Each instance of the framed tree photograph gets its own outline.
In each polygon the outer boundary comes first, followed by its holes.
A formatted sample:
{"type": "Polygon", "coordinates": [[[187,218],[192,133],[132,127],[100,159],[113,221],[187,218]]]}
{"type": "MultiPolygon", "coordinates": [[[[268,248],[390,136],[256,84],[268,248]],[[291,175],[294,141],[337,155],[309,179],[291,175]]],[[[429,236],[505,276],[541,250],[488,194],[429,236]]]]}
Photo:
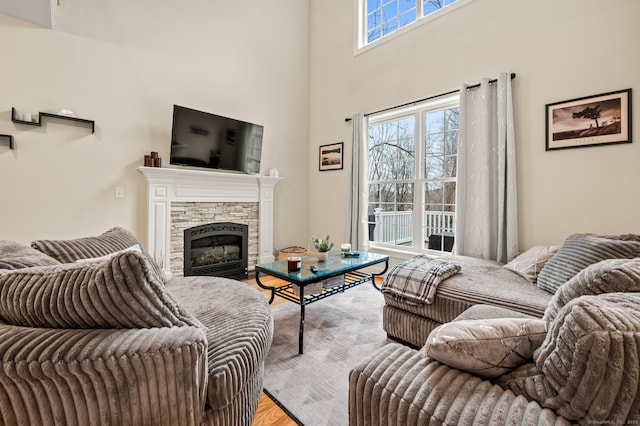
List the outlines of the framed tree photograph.
{"type": "Polygon", "coordinates": [[[333,144],[323,145],[319,147],[319,171],[335,170],[343,169],[343,142],[333,144]]]}
{"type": "Polygon", "coordinates": [[[546,104],[546,151],[550,150],[622,143],[631,143],[631,89],[617,91],[554,103],[546,104]]]}

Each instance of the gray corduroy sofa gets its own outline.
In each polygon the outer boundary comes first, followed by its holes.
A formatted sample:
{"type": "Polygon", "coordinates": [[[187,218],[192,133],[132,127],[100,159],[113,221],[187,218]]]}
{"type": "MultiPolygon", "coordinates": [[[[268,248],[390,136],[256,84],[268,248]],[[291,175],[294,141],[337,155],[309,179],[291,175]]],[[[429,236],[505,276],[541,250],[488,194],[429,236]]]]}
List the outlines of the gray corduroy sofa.
{"type": "Polygon", "coordinates": [[[271,344],[273,332],[271,311],[263,296],[256,290],[238,281],[212,277],[190,277],[167,280],[133,235],[122,228],[114,228],[99,236],[67,240],[38,240],[28,246],[8,241],[0,241],[0,405],[0,424],[14,425],[123,425],[250,425],[262,390],[264,360],[271,344]]]}
{"type": "Polygon", "coordinates": [[[532,315],[496,305],[473,304],[449,323],[438,326],[417,349],[396,343],[389,344],[372,354],[354,367],[349,376],[349,407],[350,425],[455,425],[501,425],[640,424],[640,236],[600,237],[582,234],[569,237],[557,253],[543,268],[548,268],[541,286],[552,295],[541,315],[532,315]],[[532,339],[519,325],[523,319],[543,325],[540,341],[530,346],[532,339]],[[494,320],[504,327],[494,336],[494,320]],[[504,347],[509,347],[509,356],[503,356],[504,347]]]}
{"type": "MultiPolygon", "coordinates": [[[[421,347],[430,333],[435,327],[451,321],[470,307],[479,304],[486,304],[537,317],[542,317],[553,295],[559,286],[585,267],[600,260],[618,258],[632,258],[640,255],[640,236],[636,234],[610,235],[575,234],[568,237],[549,260],[548,266],[538,258],[539,276],[531,277],[531,271],[526,274],[516,273],[518,263],[516,258],[506,265],[492,261],[462,256],[452,256],[440,258],[461,265],[461,272],[439,283],[433,302],[429,304],[411,304],[385,293],[385,305],[383,309],[383,327],[390,338],[417,348],[421,347]]],[[[539,256],[544,246],[533,247],[529,252],[539,256]]],[[[524,258],[526,263],[535,262],[527,252],[518,257],[524,258]]]]}
{"type": "Polygon", "coordinates": [[[470,307],[477,304],[487,304],[512,310],[533,316],[542,317],[552,295],[497,262],[462,256],[447,258],[461,266],[461,272],[441,282],[438,286],[434,301],[430,304],[410,304],[384,293],[385,303],[383,310],[383,327],[390,338],[417,347],[422,347],[433,328],[451,321],[470,307]]]}

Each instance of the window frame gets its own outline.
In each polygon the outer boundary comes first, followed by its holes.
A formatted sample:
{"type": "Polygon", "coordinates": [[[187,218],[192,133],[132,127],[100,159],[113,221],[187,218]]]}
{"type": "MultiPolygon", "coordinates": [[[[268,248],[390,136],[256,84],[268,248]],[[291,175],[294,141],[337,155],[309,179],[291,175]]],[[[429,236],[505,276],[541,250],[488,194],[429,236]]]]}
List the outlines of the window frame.
{"type": "MultiPolygon", "coordinates": [[[[435,179],[429,179],[425,176],[426,144],[425,138],[426,132],[424,118],[427,113],[458,107],[460,103],[459,92],[388,111],[366,115],[366,122],[367,136],[370,126],[412,115],[416,117],[414,135],[415,145],[414,168],[415,172],[413,180],[397,179],[383,182],[396,183],[413,183],[413,237],[411,246],[403,246],[373,241],[369,241],[369,248],[376,252],[391,254],[401,257],[409,257],[417,254],[444,255],[451,253],[441,250],[430,250],[424,243],[424,238],[420,238],[423,232],[424,225],[425,188],[427,183],[436,181],[435,179]]],[[[457,181],[457,172],[455,178],[442,178],[437,181],[457,181]]],[[[371,181],[367,180],[367,193],[369,193],[369,185],[378,183],[378,181],[371,181]]],[[[369,177],[368,163],[368,158],[366,173],[369,177]]]]}
{"type": "Polygon", "coordinates": [[[425,16],[423,16],[423,0],[416,0],[416,20],[386,35],[382,36],[370,43],[367,42],[367,0],[354,0],[354,33],[353,42],[354,56],[365,52],[375,47],[390,41],[420,26],[446,15],[463,6],[476,0],[456,0],[455,2],[425,16]]]}

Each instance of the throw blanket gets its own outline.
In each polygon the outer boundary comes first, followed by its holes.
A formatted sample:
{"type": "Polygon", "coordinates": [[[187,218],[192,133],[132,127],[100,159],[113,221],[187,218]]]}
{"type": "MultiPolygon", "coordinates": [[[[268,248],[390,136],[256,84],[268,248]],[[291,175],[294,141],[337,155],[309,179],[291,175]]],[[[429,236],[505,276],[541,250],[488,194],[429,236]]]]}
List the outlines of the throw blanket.
{"type": "Polygon", "coordinates": [[[420,255],[405,261],[392,268],[385,278],[382,285],[381,290],[384,294],[389,294],[399,300],[407,303],[416,305],[425,303],[430,304],[433,300],[437,287],[441,281],[454,275],[460,271],[461,267],[457,264],[420,255]]]}

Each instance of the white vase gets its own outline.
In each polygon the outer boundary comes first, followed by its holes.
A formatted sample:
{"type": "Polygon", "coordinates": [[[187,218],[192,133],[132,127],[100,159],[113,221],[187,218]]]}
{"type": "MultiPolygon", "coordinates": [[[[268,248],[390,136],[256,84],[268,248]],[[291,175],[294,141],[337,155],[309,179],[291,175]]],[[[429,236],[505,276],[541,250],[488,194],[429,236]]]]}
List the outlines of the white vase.
{"type": "Polygon", "coordinates": [[[326,261],[328,256],[328,252],[318,252],[317,255],[319,261],[324,262],[326,261]]]}

